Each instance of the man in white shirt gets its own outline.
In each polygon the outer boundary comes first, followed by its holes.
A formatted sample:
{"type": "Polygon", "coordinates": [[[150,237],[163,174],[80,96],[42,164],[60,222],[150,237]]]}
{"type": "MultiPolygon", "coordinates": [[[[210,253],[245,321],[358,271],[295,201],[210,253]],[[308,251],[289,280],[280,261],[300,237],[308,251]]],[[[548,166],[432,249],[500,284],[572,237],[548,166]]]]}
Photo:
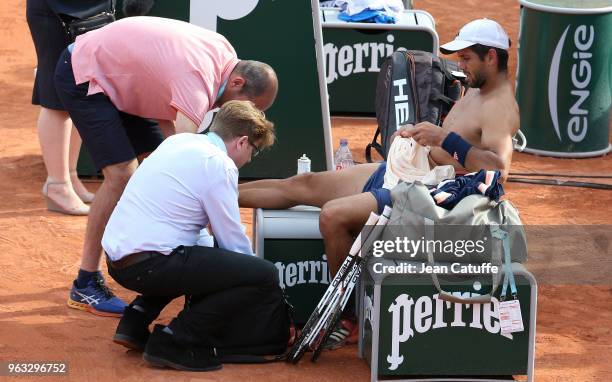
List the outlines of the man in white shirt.
{"type": "Polygon", "coordinates": [[[169,137],[144,161],[131,178],[105,229],[102,244],[106,254],[109,274],[122,286],[141,293],[125,310],[113,340],[131,349],[144,350],[143,358],[154,365],[194,371],[206,371],[221,368],[216,347],[228,346],[232,348],[276,344],[264,350],[270,354],[279,354],[285,350],[288,336],[288,326],[282,291],[278,285],[277,271],[273,264],[253,256],[251,245],[241,224],[238,203],[238,170],[261,150],[272,145],[275,139],[273,125],[250,101],[229,101],[218,111],[208,135],[185,133],[169,137]],[[148,326],[168,303],[178,296],[186,296],[185,309],[166,326],[156,325],[153,333],[149,334],[148,326]],[[209,224],[220,248],[197,246],[199,232],[209,224]],[[248,326],[237,323],[249,318],[248,326]],[[232,336],[237,330],[243,336],[232,336]]]}

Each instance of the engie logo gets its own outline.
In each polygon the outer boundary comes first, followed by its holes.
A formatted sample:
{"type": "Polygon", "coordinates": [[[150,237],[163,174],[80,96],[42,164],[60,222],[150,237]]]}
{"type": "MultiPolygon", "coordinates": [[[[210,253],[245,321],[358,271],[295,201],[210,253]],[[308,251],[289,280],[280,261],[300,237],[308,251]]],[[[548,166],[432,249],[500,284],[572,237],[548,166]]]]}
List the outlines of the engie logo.
{"type": "MultiPolygon", "coordinates": [[[[563,52],[566,39],[570,26],[566,27],[557,44],[552,59],[549,73],[548,88],[549,108],[554,129],[559,140],[563,141],[561,134],[561,127],[559,122],[558,97],[571,98],[566,128],[569,139],[574,142],[581,142],[586,136],[588,129],[588,116],[589,110],[582,107],[591,93],[588,89],[592,76],[590,59],[594,56],[589,50],[593,45],[595,34],[593,25],[579,25],[574,31],[570,53],[564,56],[570,56],[572,60],[571,68],[569,73],[560,73],[561,65],[564,57],[563,52]],[[558,94],[560,75],[562,80],[568,76],[572,79],[569,94],[558,94]]],[[[566,87],[562,85],[561,90],[565,91],[566,87]]]]}

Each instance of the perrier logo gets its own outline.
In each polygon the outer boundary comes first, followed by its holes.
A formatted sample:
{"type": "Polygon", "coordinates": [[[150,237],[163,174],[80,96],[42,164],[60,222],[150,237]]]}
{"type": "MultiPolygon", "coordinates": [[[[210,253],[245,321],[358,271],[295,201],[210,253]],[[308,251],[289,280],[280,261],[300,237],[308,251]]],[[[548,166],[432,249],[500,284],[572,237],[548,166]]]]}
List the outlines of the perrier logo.
{"type": "MultiPolygon", "coordinates": [[[[389,365],[389,370],[396,370],[404,361],[404,356],[400,354],[400,344],[408,341],[416,335],[443,328],[470,328],[478,330],[483,330],[491,334],[498,334],[512,340],[513,336],[509,334],[501,334],[501,327],[499,321],[499,301],[493,297],[491,303],[485,304],[462,304],[443,301],[438,299],[438,293],[431,296],[421,296],[415,301],[409,294],[400,294],[389,307],[388,312],[392,313],[392,334],[391,351],[387,358],[389,365]],[[452,310],[452,322],[446,322],[444,316],[445,310],[452,310]]],[[[452,294],[464,298],[480,295],[476,293],[464,292],[455,292],[452,294]]]]}
{"type": "Polygon", "coordinates": [[[396,49],[393,44],[395,38],[393,34],[386,35],[387,44],[380,42],[367,42],[357,43],[350,45],[337,46],[332,43],[326,43],[323,48],[326,71],[326,81],[329,85],[341,77],[346,77],[354,74],[370,72],[378,73],[380,70],[380,66],[384,59],[392,54],[396,49]]]}
{"type": "Polygon", "coordinates": [[[274,263],[278,271],[279,277],[279,285],[283,288],[290,288],[297,285],[306,284],[329,284],[330,278],[327,261],[327,256],[323,253],[320,260],[311,260],[295,262],[283,262],[279,261],[274,263]]]}

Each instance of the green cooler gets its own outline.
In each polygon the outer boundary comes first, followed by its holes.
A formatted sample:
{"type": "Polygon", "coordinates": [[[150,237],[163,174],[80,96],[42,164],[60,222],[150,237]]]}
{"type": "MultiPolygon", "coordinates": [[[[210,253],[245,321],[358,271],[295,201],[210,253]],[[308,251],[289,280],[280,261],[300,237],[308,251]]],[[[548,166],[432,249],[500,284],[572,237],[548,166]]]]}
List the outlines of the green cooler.
{"type": "Polygon", "coordinates": [[[402,48],[427,51],[438,54],[439,41],[433,17],[427,12],[420,10],[406,10],[400,13],[395,24],[356,23],[343,21],[338,18],[339,12],[338,8],[321,8],[321,20],[324,44],[323,48],[330,112],[336,114],[375,115],[375,96],[376,82],[382,61],[396,50],[402,48]]]}
{"type": "Polygon", "coordinates": [[[517,80],[517,99],[520,109],[520,123],[527,140],[526,152],[549,156],[578,158],[604,155],[610,151],[609,123],[612,99],[612,3],[608,0],[586,0],[582,1],[558,0],[520,0],[521,10],[517,80]]]}
{"type": "Polygon", "coordinates": [[[285,210],[267,210],[259,209],[255,210],[253,229],[254,243],[256,255],[272,262],[278,268],[280,285],[284,288],[294,309],[296,323],[302,324],[306,322],[328,286],[330,279],[323,241],[319,229],[319,208],[306,206],[299,206],[285,210]]]}
{"type": "MultiPolygon", "coordinates": [[[[499,287],[491,302],[486,304],[462,304],[438,300],[438,291],[433,285],[431,275],[425,273],[403,274],[381,273],[381,265],[396,266],[401,263],[414,265],[416,271],[426,263],[371,258],[362,276],[359,290],[360,318],[359,354],[371,365],[371,381],[386,380],[426,381],[503,381],[517,375],[526,375],[528,381],[533,381],[537,292],[536,280],[520,263],[513,263],[512,268],[516,281],[524,331],[507,334],[501,334],[499,316],[499,287]]],[[[449,274],[437,274],[443,290],[463,298],[487,294],[491,291],[492,274],[449,274]]],[[[451,264],[436,263],[450,268],[451,264]]]]}

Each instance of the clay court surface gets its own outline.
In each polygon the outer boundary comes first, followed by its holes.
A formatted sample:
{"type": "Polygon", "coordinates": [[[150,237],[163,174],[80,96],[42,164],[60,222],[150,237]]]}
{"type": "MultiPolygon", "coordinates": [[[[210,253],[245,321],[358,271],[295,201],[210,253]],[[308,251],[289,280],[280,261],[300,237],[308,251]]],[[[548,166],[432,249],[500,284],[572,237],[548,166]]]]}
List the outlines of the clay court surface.
{"type": "MultiPolygon", "coordinates": [[[[5,0],[0,2],[0,184],[0,361],[60,360],[69,362],[70,374],[60,380],[182,380],[233,381],[364,381],[369,379],[369,367],[358,357],[356,345],[323,354],[318,363],[303,362],[297,367],[282,363],[265,365],[227,365],[219,372],[196,374],[156,369],[147,366],[138,353],[129,353],[111,341],[117,321],[70,309],[65,305],[70,285],[78,268],[86,221],[86,217],[71,217],[47,211],[40,191],[46,175],[36,133],[38,109],[30,104],[35,54],[25,19],[25,0],[5,0]]],[[[588,247],[599,253],[588,253],[575,243],[554,248],[571,256],[599,259],[592,267],[599,284],[588,283],[555,282],[540,279],[536,353],[536,381],[610,381],[612,377],[612,288],[610,281],[612,247],[606,240],[603,245],[588,247]]],[[[506,185],[507,196],[519,209],[524,223],[532,225],[559,225],[612,224],[612,192],[579,188],[513,184],[506,185]]],[[[441,43],[452,39],[462,25],[474,18],[487,17],[497,20],[505,27],[513,41],[509,67],[514,78],[519,18],[518,1],[432,1],[414,0],[414,8],[426,10],[434,16],[441,43]]],[[[524,154],[515,154],[512,171],[612,174],[612,156],[583,160],[542,158],[524,154]]],[[[339,137],[347,137],[357,161],[363,161],[363,150],[375,127],[373,120],[333,119],[335,146],[339,137]]],[[[110,284],[120,297],[130,301],[135,294],[118,286],[109,278],[110,284]]],[[[162,313],[161,321],[166,323],[177,311],[181,305],[177,302],[162,313]]],[[[590,280],[590,269],[568,267],[584,281],[590,280]]],[[[243,221],[251,230],[251,210],[242,210],[243,221]]],[[[537,276],[543,265],[530,268],[537,276]]],[[[447,344],[460,352],[462,344],[447,344]]],[[[98,183],[86,183],[93,191],[98,183]]],[[[554,266],[555,254],[551,254],[550,266],[554,266]]],[[[17,377],[13,380],[27,380],[27,377],[17,377]]],[[[53,377],[30,377],[49,380],[53,377]]]]}

